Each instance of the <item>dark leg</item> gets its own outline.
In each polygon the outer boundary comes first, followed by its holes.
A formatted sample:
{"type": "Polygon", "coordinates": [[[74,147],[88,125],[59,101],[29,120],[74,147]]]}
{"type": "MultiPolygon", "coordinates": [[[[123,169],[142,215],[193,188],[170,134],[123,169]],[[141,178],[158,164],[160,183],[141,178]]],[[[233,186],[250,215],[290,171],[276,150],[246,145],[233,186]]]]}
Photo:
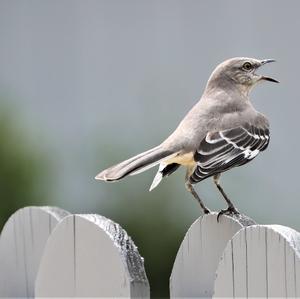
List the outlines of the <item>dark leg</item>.
{"type": "Polygon", "coordinates": [[[217,219],[219,220],[219,217],[223,214],[227,214],[225,213],[232,214],[239,214],[239,211],[235,208],[233,204],[224,191],[219,182],[219,181],[221,174],[218,174],[213,177],[213,179],[215,184],[225,200],[228,206],[229,207],[225,210],[221,210],[218,215],[217,219]]]}
{"type": "Polygon", "coordinates": [[[186,188],[193,196],[198,202],[200,205],[204,213],[205,214],[209,214],[210,212],[210,210],[205,206],[203,202],[198,195],[194,189],[191,183],[189,182],[188,175],[186,177],[185,186],[186,188]]]}

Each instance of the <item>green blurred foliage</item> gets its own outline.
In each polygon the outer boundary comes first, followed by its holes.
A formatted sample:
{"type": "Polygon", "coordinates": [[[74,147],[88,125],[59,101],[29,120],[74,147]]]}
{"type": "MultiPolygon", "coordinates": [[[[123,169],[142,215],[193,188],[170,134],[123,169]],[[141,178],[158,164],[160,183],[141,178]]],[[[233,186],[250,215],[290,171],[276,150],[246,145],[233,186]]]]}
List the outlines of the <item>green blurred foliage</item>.
{"type": "Polygon", "coordinates": [[[30,205],[39,205],[47,203],[47,199],[45,186],[47,186],[47,175],[49,172],[49,164],[46,162],[45,157],[39,149],[39,145],[34,143],[29,131],[25,129],[20,117],[15,109],[2,98],[0,98],[0,138],[1,142],[0,149],[0,194],[1,202],[0,207],[1,211],[0,216],[0,229],[7,220],[17,209],[30,205]]]}

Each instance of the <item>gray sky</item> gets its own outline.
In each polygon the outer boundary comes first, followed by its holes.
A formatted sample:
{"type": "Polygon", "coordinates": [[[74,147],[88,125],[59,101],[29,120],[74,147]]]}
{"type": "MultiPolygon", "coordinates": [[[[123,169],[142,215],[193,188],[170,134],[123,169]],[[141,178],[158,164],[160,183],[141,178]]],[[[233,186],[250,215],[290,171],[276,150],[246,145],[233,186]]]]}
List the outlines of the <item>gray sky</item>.
{"type": "MultiPolygon", "coordinates": [[[[134,1],[80,1],[72,0],[32,1],[0,0],[0,92],[18,107],[20,122],[31,128],[32,135],[50,155],[53,162],[55,175],[55,203],[75,211],[92,211],[101,204],[104,209],[116,203],[103,200],[115,188],[129,188],[148,191],[154,171],[142,175],[142,179],[132,177],[119,185],[105,185],[93,180],[94,175],[103,168],[159,143],[174,129],[185,114],[200,97],[210,73],[217,64],[225,59],[236,56],[247,56],[259,58],[275,58],[279,63],[268,66],[263,71],[282,81],[279,85],[265,84],[258,87],[252,94],[253,101],[257,109],[268,115],[271,123],[271,142],[268,150],[247,166],[234,170],[223,176],[224,187],[241,210],[261,222],[278,223],[289,225],[299,229],[300,190],[298,186],[299,118],[299,97],[298,93],[300,61],[299,17],[300,1],[134,1]]],[[[179,194],[175,204],[181,205],[183,214],[196,215],[195,205],[188,203],[184,197],[190,197],[184,192],[183,176],[181,172],[164,182],[170,195],[179,194]]],[[[218,209],[223,207],[211,182],[205,182],[197,187],[213,208],[218,209]]],[[[157,197],[160,191],[155,191],[150,196],[157,197]]]]}

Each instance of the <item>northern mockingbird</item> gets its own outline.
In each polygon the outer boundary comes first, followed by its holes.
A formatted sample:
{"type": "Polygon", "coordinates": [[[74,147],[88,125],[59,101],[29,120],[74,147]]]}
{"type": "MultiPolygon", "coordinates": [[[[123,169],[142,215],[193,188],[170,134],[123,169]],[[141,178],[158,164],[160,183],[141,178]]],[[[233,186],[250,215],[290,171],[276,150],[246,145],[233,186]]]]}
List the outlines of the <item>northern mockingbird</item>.
{"type": "Polygon", "coordinates": [[[249,94],[252,89],[257,83],[265,81],[279,82],[275,79],[257,74],[257,69],[266,64],[275,61],[271,59],[260,60],[252,58],[237,57],[227,60],[217,66],[210,77],[200,101],[190,110],[173,133],[164,141],[160,145],[109,168],[96,175],[96,180],[117,181],[129,175],[135,175],[159,164],[159,168],[151,186],[150,191],[156,187],[164,177],[169,176],[181,166],[187,167],[185,186],[198,202],[205,213],[211,213],[194,189],[193,185],[209,177],[213,177],[213,181],[224,198],[228,206],[227,210],[221,210],[218,216],[225,213],[237,214],[239,213],[224,191],[220,184],[220,177],[222,173],[232,168],[246,164],[267,148],[270,137],[268,120],[264,115],[255,110],[250,101],[249,94]]]}

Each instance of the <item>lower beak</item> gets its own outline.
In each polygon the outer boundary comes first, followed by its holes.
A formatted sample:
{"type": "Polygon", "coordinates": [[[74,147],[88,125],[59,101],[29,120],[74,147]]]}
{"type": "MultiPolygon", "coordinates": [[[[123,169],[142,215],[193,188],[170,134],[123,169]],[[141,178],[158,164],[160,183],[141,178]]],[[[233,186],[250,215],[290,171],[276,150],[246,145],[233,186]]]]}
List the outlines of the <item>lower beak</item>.
{"type": "Polygon", "coordinates": [[[264,76],[261,76],[260,80],[271,81],[269,82],[281,83],[279,81],[273,78],[264,76]]]}
{"type": "MultiPolygon", "coordinates": [[[[260,80],[263,80],[272,82],[279,83],[279,81],[273,78],[265,76],[261,76],[260,80]]],[[[264,64],[275,62],[275,60],[273,59],[263,59],[265,60],[261,60],[261,65],[266,65],[264,64]]]]}

